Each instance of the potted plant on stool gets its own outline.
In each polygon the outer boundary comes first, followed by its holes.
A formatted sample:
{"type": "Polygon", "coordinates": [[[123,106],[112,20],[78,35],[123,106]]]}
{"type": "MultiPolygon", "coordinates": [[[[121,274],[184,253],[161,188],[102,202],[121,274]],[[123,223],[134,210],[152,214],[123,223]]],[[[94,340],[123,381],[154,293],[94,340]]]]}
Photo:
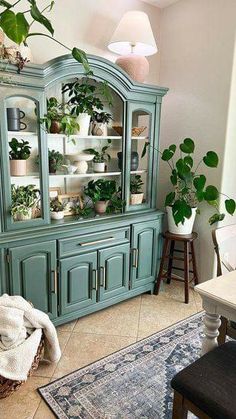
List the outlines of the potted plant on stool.
{"type": "Polygon", "coordinates": [[[84,190],[85,195],[87,195],[93,201],[95,210],[97,214],[103,214],[106,212],[107,206],[109,202],[117,190],[116,183],[116,181],[112,180],[99,179],[95,181],[94,180],[90,181],[87,186],[84,190]]]}
{"type": "Polygon", "coordinates": [[[10,162],[10,172],[11,176],[25,176],[27,173],[27,165],[26,160],[30,157],[30,153],[31,147],[29,146],[29,142],[22,139],[18,141],[16,138],[12,138],[10,142],[9,143],[10,150],[9,154],[10,162]]]}
{"type": "MultiPolygon", "coordinates": [[[[168,164],[170,171],[170,179],[172,191],[167,194],[165,201],[165,205],[167,210],[168,224],[170,233],[184,235],[192,233],[193,225],[199,205],[205,201],[217,211],[209,218],[210,225],[223,220],[226,214],[220,212],[219,207],[219,198],[221,194],[214,185],[207,185],[207,177],[203,174],[199,173],[199,168],[202,163],[209,168],[217,168],[219,160],[218,155],[213,151],[208,151],[198,163],[194,165],[194,158],[195,144],[192,139],[187,138],[178,146],[180,158],[179,156],[175,162],[173,159],[178,148],[174,143],[162,152],[155,148],[161,155],[162,160],[168,164]]],[[[234,200],[229,197],[225,201],[225,210],[231,215],[235,213],[236,204],[234,200]]],[[[149,142],[146,142],[143,150],[142,157],[145,155],[147,147],[152,147],[149,142]]]]}
{"type": "Polygon", "coordinates": [[[84,150],[85,153],[88,153],[94,155],[93,160],[93,167],[94,171],[100,173],[105,172],[105,163],[106,161],[110,161],[111,157],[107,152],[107,149],[110,147],[111,141],[112,140],[108,139],[108,144],[104,146],[100,149],[96,149],[90,148],[84,150]]]}
{"type": "Polygon", "coordinates": [[[135,205],[142,204],[143,200],[144,193],[142,191],[142,187],[144,183],[143,183],[140,175],[135,175],[131,177],[130,186],[130,203],[131,205],[135,205]]]}

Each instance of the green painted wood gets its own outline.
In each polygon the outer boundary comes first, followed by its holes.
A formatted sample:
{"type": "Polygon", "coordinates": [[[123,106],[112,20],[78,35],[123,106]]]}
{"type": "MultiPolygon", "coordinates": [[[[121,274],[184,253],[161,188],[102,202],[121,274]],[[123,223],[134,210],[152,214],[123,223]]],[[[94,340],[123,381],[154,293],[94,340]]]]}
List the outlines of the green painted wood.
{"type": "Polygon", "coordinates": [[[105,249],[99,251],[99,300],[102,301],[122,294],[127,293],[129,285],[129,258],[130,248],[129,244],[120,245],[105,249]]]}
{"type": "Polygon", "coordinates": [[[97,273],[97,252],[90,252],[85,254],[65,259],[60,262],[60,279],[59,283],[60,293],[60,314],[63,315],[82,310],[83,309],[96,303],[97,273]]]}
{"type": "Polygon", "coordinates": [[[56,260],[56,241],[49,241],[27,246],[18,247],[9,249],[10,291],[12,295],[21,295],[27,300],[32,302],[35,308],[39,309],[47,313],[51,319],[55,318],[57,315],[57,285],[55,282],[56,260]]]}
{"type": "Polygon", "coordinates": [[[150,222],[134,224],[132,232],[132,241],[131,245],[132,249],[132,255],[131,278],[132,288],[140,287],[150,282],[154,282],[157,274],[157,269],[159,245],[161,226],[159,221],[152,221],[150,222]]]}

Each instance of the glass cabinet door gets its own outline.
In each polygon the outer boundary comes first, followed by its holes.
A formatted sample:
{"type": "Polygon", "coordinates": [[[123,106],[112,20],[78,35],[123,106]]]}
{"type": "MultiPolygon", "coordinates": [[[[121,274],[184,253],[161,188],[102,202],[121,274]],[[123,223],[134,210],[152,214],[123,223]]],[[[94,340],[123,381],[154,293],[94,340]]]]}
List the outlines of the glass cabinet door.
{"type": "Polygon", "coordinates": [[[153,147],[154,145],[154,131],[155,109],[155,105],[149,104],[143,104],[129,103],[128,106],[127,127],[126,136],[127,148],[126,171],[126,195],[127,211],[131,211],[150,208],[155,205],[152,185],[153,183],[154,173],[157,169],[156,160],[156,152],[153,147]],[[142,156],[146,141],[150,144],[146,149],[146,153],[142,156]]]}
{"type": "Polygon", "coordinates": [[[47,147],[45,134],[40,125],[40,116],[44,114],[44,94],[40,92],[30,90],[30,94],[26,96],[26,90],[14,89],[14,94],[6,96],[1,103],[1,130],[2,162],[4,217],[4,222],[6,230],[10,230],[34,226],[47,223],[49,220],[48,195],[48,187],[47,183],[48,177],[47,147]]]}

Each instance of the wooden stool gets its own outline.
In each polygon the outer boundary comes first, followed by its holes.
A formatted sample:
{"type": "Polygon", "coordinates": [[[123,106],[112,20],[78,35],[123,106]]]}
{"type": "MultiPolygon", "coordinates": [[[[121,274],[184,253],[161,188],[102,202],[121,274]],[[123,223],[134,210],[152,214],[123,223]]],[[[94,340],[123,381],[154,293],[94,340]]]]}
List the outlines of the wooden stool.
{"type": "Polygon", "coordinates": [[[188,235],[175,235],[168,232],[163,234],[164,242],[163,251],[160,266],[159,274],[155,286],[154,293],[156,296],[159,292],[161,282],[163,279],[167,279],[167,283],[170,285],[171,279],[181,281],[181,279],[177,277],[172,275],[172,269],[178,270],[184,272],[185,296],[185,303],[188,304],[189,300],[189,283],[194,280],[195,285],[199,284],[198,283],[198,277],[194,247],[194,241],[197,237],[197,233],[193,232],[192,234],[188,235]],[[177,267],[173,266],[173,260],[184,261],[184,268],[177,267]],[[184,246],[184,250],[175,249],[175,242],[182,242],[184,246]],[[166,273],[163,273],[164,269],[164,265],[165,259],[168,259],[168,265],[166,273]],[[174,253],[183,253],[185,257],[174,256],[174,253]],[[194,275],[190,281],[190,273],[194,275]],[[190,270],[190,263],[192,263],[192,270],[190,270]],[[170,250],[168,255],[168,249],[170,243],[170,250]],[[189,257],[191,254],[191,259],[189,257]]]}

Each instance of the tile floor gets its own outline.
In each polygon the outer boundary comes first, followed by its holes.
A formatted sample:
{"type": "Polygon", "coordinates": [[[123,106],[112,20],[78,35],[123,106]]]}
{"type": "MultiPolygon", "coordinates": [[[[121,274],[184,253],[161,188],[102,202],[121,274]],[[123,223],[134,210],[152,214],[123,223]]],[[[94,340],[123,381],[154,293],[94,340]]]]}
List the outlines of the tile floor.
{"type": "Polygon", "coordinates": [[[201,303],[199,295],[191,289],[190,296],[190,303],[187,305],[183,303],[183,287],[181,283],[174,282],[170,285],[165,285],[161,293],[157,296],[145,294],[75,321],[57,328],[63,356],[57,365],[49,365],[41,363],[40,367],[21,389],[12,396],[0,401],[0,419],[50,419],[55,417],[36,391],[38,387],[46,384],[51,381],[95,361],[154,333],[166,327],[201,310],[201,303]]]}

